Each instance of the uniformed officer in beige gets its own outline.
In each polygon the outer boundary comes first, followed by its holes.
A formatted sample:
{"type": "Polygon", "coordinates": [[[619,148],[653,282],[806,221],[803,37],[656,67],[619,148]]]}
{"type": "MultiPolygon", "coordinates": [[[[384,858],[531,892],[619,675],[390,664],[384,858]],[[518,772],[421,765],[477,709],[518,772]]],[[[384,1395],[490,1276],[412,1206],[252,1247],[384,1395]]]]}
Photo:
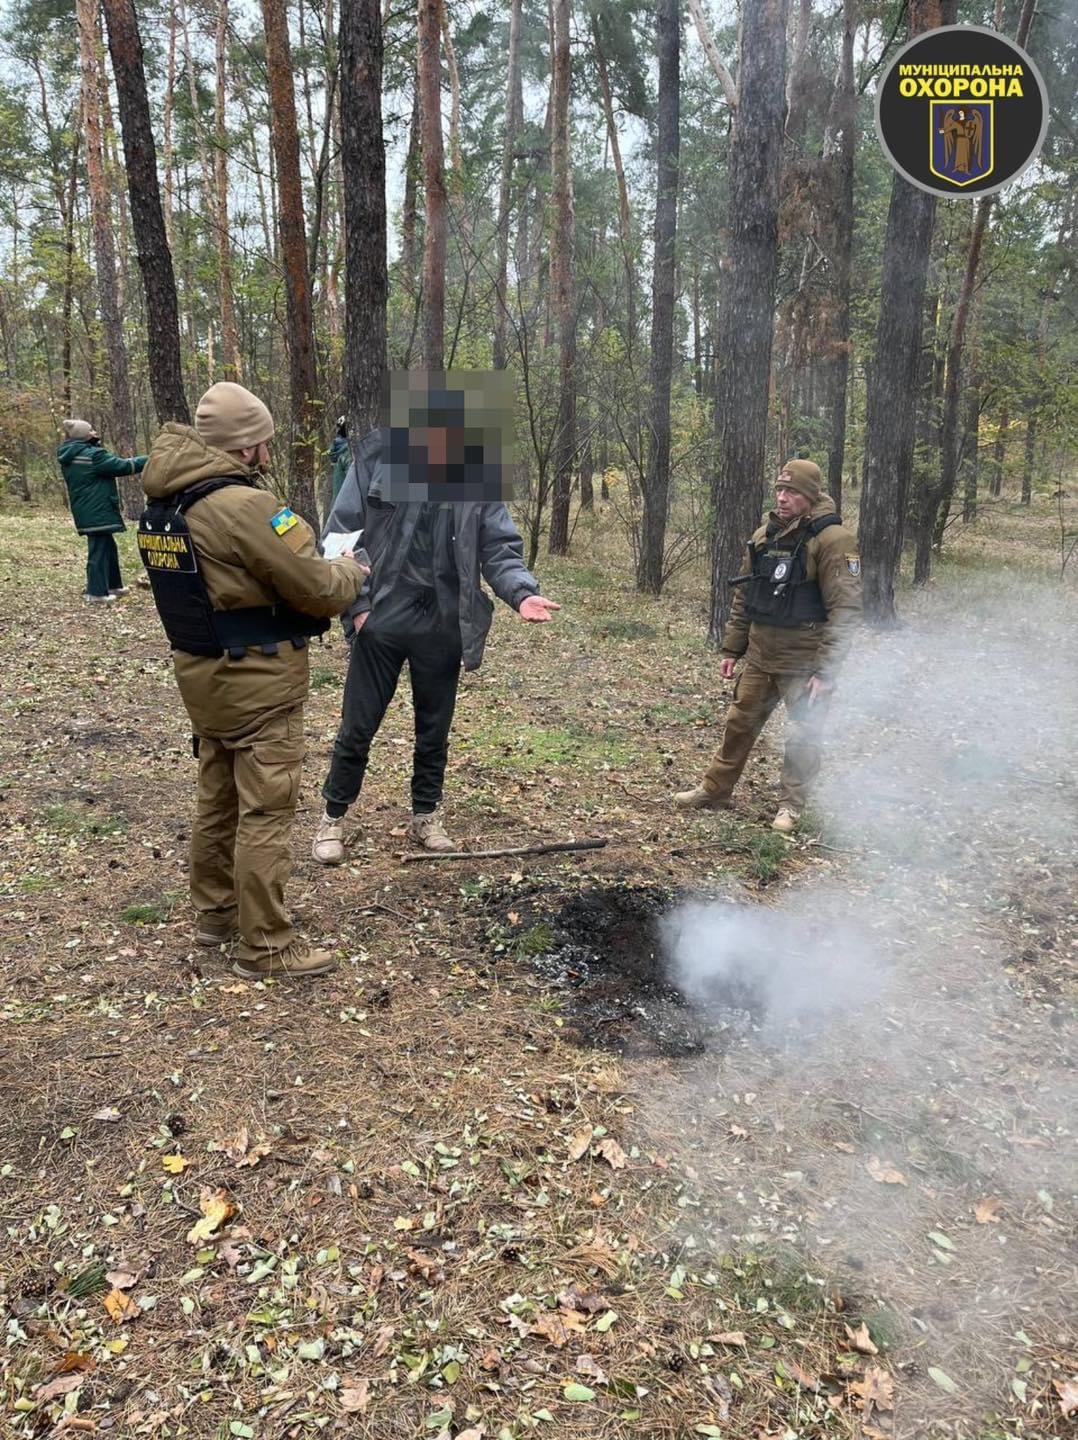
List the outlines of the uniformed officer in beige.
{"type": "Polygon", "coordinates": [[[795,829],[820,766],[822,729],[828,698],[861,613],[861,565],[855,538],[840,522],[830,497],[821,493],[821,472],[811,460],[791,459],[777,477],[775,510],[750,539],[741,572],[735,581],[731,615],[722,638],[721,676],[732,679],[738,659],[745,659],[727,715],[721,746],[698,787],[675,795],[675,805],[685,810],[730,808],[731,795],[764,724],[781,699],[787,708],[788,732],[780,781],[779,806],[772,828],[789,835],[795,829]]]}
{"type": "Polygon", "coordinates": [[[198,403],[194,427],[167,423],[155,441],[142,479],[149,504],[140,521],[138,543],[170,644],[180,693],[191,721],[199,763],[196,811],[190,847],[190,888],[197,915],[196,943],[212,947],[235,940],[235,971],[249,977],[320,974],[336,966],[331,954],[313,948],[295,931],[283,897],[291,869],[291,833],[304,750],[303,707],[309,689],[308,640],[355,601],[367,573],[349,554],[329,562],[317,553],[313,531],[261,482],[275,425],[265,405],[242,386],[226,382],[213,385],[198,403]]]}

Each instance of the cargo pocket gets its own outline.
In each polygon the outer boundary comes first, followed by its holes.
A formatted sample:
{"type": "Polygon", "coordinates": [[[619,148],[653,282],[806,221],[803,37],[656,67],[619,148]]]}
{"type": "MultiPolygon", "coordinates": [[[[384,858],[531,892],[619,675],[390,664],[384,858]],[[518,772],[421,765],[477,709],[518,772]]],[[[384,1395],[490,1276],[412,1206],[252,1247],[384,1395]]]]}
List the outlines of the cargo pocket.
{"type": "Polygon", "coordinates": [[[301,716],[289,715],[287,725],[279,735],[271,739],[257,741],[251,748],[250,778],[253,792],[251,809],[255,814],[291,813],[297,805],[303,757],[303,725],[301,716]]]}

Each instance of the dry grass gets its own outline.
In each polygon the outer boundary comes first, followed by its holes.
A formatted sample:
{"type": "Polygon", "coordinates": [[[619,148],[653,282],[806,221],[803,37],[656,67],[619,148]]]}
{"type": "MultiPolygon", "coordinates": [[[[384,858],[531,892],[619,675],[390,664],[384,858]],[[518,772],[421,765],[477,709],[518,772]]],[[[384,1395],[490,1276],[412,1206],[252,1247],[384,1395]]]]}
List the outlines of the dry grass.
{"type": "MultiPolygon", "coordinates": [[[[841,1105],[752,1059],[768,1095],[763,1119],[732,1139],[732,1075],[721,1062],[628,1061],[576,1049],[525,964],[494,956],[485,937],[490,912],[527,882],[512,862],[404,867],[398,860],[410,751],[406,703],[396,701],[380,740],[350,864],[327,874],[306,858],[321,777],[336,724],[345,657],[339,640],[317,656],[292,900],[307,929],[331,937],[343,960],[338,974],[307,986],[237,982],[222,956],[192,952],[183,860],[194,780],[186,729],[151,603],[142,591],[105,610],[80,606],[81,546],[62,516],[0,517],[6,665],[0,890],[4,900],[0,1147],[0,1209],[7,1236],[1,1296],[8,1317],[2,1398],[11,1437],[100,1431],[126,1436],[447,1435],[601,1437],[927,1435],[1048,1437],[1064,1426],[1053,1384],[1074,1371],[1055,1293],[1069,1273],[1040,1213],[1008,1216],[1009,1238],[1040,1262],[1045,1315],[1030,1314],[1017,1347],[1029,1368],[981,1377],[952,1397],[931,1383],[897,1263],[893,1301],[812,1252],[807,1227],[780,1221],[856,1184],[876,1139],[865,1091],[841,1105]],[[202,1198],[222,1190],[234,1212],[210,1244],[188,1241],[202,1198]],[[135,1275],[129,1317],[114,1321],[103,1303],[119,1267],[135,1275]],[[748,1191],[775,1227],[740,1223],[737,1194],[748,1191]],[[848,1337],[866,1317],[882,1354],[859,1353],[848,1337]],[[85,1378],[67,1397],[38,1388],[66,1370],[85,1378]],[[596,1147],[610,1136],[626,1160],[615,1169],[596,1147]],[[587,1385],[593,1399],[567,1399],[569,1384],[587,1385]]],[[[718,685],[699,639],[703,599],[690,576],[662,603],[635,598],[609,565],[618,544],[599,520],[577,540],[589,563],[544,564],[548,592],[567,604],[562,622],[542,634],[500,614],[485,669],[465,683],[456,726],[447,816],[469,846],[606,833],[609,849],[576,861],[546,856],[538,871],[552,891],[594,883],[736,885],[750,902],[781,886],[833,878],[845,860],[806,843],[763,874],[753,840],[773,801],[773,755],[761,752],[749,773],[739,854],[711,848],[709,822],[672,816],[666,792],[695,775],[714,738],[718,685]]],[[[917,1223],[980,1183],[926,1158],[917,1223]]]]}

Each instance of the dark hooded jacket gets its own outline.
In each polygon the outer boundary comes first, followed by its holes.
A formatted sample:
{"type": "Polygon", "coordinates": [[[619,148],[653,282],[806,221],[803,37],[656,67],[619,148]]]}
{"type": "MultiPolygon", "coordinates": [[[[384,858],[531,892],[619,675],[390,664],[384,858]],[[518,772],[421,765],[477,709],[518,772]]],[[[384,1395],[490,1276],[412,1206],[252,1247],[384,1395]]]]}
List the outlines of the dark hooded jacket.
{"type": "Polygon", "coordinates": [[[73,520],[79,534],[112,533],[125,531],[116,479],[140,473],[147,462],[147,456],[121,458],[94,442],[78,439],[67,441],[58,448],[57,456],[68,493],[73,520]]]}
{"type": "MultiPolygon", "coordinates": [[[[482,579],[500,599],[516,610],[526,597],[539,594],[539,583],[524,564],[522,540],[504,502],[452,501],[440,507],[439,525],[447,525],[442,551],[440,529],[435,532],[436,553],[454,573],[444,578],[450,581],[460,631],[464,669],[478,669],[492,621],[493,605],[481,586],[482,579]]],[[[352,616],[378,608],[397,586],[423,506],[422,502],[395,502],[387,499],[388,490],[382,431],[371,431],[362,442],[325,526],[325,534],[363,530],[360,543],[369,553],[373,570],[357,600],[344,617],[347,634],[352,632],[352,616]]],[[[441,577],[435,573],[436,589],[441,577]]]]}

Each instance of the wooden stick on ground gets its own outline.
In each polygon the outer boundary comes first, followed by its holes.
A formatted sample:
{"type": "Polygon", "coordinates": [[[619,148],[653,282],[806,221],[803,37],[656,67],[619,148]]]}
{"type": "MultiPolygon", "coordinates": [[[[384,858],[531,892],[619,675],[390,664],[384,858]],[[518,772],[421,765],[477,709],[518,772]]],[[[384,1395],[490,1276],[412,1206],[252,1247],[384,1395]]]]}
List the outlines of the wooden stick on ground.
{"type": "Polygon", "coordinates": [[[502,857],[530,856],[558,852],[572,852],[602,849],[608,844],[607,838],[551,843],[513,848],[500,848],[477,851],[427,852],[403,856],[405,862],[469,860],[502,857]]]}

